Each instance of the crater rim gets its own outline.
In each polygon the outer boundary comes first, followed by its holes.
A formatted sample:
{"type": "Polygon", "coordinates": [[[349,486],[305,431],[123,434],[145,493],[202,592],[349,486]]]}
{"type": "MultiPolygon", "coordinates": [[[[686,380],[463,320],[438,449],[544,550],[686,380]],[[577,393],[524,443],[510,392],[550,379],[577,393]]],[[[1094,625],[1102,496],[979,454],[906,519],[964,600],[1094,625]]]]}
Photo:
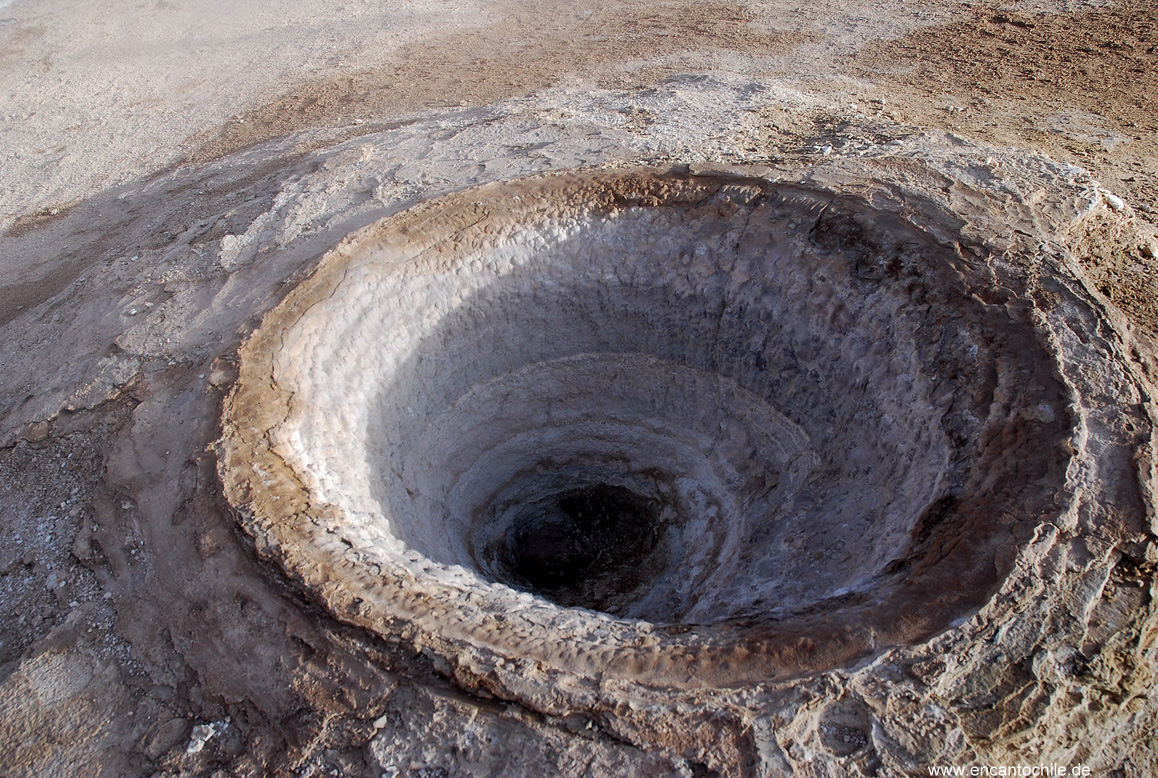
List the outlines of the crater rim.
{"type": "MultiPolygon", "coordinates": [[[[559,614],[561,623],[581,623],[590,638],[563,649],[551,646],[516,614],[456,601],[454,593],[414,575],[424,559],[411,557],[414,568],[400,567],[349,581],[333,573],[358,561],[360,552],[325,529],[341,525],[341,511],[332,504],[316,504],[305,484],[309,474],[298,472],[268,436],[293,405],[271,378],[285,357],[278,334],[309,313],[312,304],[343,282],[348,268],[378,251],[394,252],[395,262],[461,240],[465,230],[479,237],[496,219],[504,225],[553,214],[589,211],[611,213],[631,208],[693,208],[718,197],[748,207],[777,199],[795,204],[804,219],[835,218],[838,224],[830,251],[845,254],[851,273],[866,283],[891,283],[887,264],[860,268],[854,239],[840,233],[840,224],[863,229],[863,222],[875,220],[878,230],[920,238],[947,271],[959,277],[969,261],[908,222],[854,197],[797,184],[785,184],[751,176],[637,169],[622,171],[580,171],[497,183],[433,199],[355,233],[321,262],[318,269],[269,314],[242,348],[240,378],[225,404],[219,469],[227,497],[260,554],[272,558],[340,618],[378,632],[396,634],[404,622],[447,658],[480,651],[491,657],[539,661],[556,672],[586,676],[605,673],[679,686],[729,686],[804,674],[843,665],[885,647],[922,641],[981,606],[1009,571],[1011,557],[1004,568],[940,607],[914,607],[920,593],[946,598],[941,580],[965,577],[969,565],[943,553],[954,529],[969,528],[979,537],[1025,535],[1034,518],[963,508],[961,496],[946,494],[932,500],[913,526],[913,553],[896,560],[888,575],[907,582],[905,596],[876,590],[839,596],[784,620],[751,621],[740,618],[714,624],[655,624],[584,612],[559,614]],[[470,225],[465,217],[481,210],[487,215],[470,225]]],[[[996,309],[1016,298],[1016,290],[986,289],[979,279],[965,279],[963,286],[987,293],[996,309]]],[[[1033,368],[1049,368],[1050,358],[1026,321],[1018,342],[1036,347],[1033,368]]],[[[1047,448],[1069,438],[1068,425],[1050,434],[1047,448]]],[[[1064,470],[1064,460],[1054,452],[1049,471],[1064,470]]]]}

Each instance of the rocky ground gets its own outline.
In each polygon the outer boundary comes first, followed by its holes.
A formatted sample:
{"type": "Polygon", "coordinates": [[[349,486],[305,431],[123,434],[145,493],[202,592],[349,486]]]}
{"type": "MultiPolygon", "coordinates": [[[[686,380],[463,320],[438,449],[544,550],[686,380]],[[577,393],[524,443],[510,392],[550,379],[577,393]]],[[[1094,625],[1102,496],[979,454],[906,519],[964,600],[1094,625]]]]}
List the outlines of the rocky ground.
{"type": "Polygon", "coordinates": [[[17,1],[0,5],[0,329],[0,776],[36,775],[924,775],[935,764],[1085,764],[1101,775],[1155,774],[1155,524],[1152,446],[1158,190],[1158,17],[1147,2],[769,2],[307,3],[253,10],[213,1],[137,5],[17,1]],[[223,495],[218,468],[222,408],[239,372],[238,349],[259,323],[346,235],[441,194],[538,173],[644,165],[689,176],[734,171],[861,199],[931,231],[939,241],[977,246],[996,283],[1017,285],[1075,389],[1073,452],[1060,509],[1010,541],[1009,574],[973,614],[934,636],[869,653],[850,665],[757,684],[674,693],[658,682],[610,680],[590,699],[569,686],[529,691],[492,666],[474,677],[459,653],[350,614],[254,544],[223,495]]]}

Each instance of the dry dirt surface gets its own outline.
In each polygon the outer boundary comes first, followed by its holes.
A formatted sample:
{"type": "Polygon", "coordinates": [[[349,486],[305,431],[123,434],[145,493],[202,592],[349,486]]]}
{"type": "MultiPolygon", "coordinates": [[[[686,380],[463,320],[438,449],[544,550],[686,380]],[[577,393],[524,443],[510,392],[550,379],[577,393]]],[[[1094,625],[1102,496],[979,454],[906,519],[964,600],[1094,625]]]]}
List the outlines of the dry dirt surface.
{"type": "Polygon", "coordinates": [[[1115,778],[1158,775],[1158,636],[1155,442],[1158,318],[1158,14],[1146,0],[648,2],[358,1],[240,7],[217,0],[141,3],[0,0],[0,776],[921,776],[936,767],[1075,768],[1115,778]]]}

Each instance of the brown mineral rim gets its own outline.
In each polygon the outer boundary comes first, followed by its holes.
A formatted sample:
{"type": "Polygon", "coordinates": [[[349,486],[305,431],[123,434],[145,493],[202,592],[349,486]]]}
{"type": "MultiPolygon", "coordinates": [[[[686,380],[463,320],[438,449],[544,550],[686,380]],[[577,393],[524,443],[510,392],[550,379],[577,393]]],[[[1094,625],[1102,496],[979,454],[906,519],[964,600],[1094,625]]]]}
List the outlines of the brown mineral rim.
{"type": "Polygon", "coordinates": [[[753,176],[632,169],[582,171],[492,184],[435,199],[350,235],[268,315],[241,350],[240,378],[224,406],[219,471],[228,499],[257,550],[341,620],[431,651],[500,696],[519,697],[516,663],[530,661],[566,679],[561,690],[590,688],[604,677],[678,688],[742,686],[847,666],[886,648],[920,642],[972,616],[998,588],[1037,527],[1067,509],[1074,392],[1062,377],[1055,346],[1032,319],[1024,278],[994,276],[987,248],[953,240],[951,215],[930,232],[852,196],[753,176]]]}

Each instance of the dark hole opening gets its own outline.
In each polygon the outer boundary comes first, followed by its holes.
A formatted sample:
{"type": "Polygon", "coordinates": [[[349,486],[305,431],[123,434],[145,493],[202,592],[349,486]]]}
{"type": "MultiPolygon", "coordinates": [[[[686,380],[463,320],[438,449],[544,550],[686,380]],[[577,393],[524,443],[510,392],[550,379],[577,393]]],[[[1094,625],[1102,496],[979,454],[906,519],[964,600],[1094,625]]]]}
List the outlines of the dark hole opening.
{"type": "Polygon", "coordinates": [[[507,566],[516,578],[560,604],[599,608],[638,585],[648,566],[644,563],[657,546],[661,535],[659,513],[654,503],[624,488],[615,486],[596,486],[561,492],[533,505],[508,528],[506,538],[507,566]]]}

